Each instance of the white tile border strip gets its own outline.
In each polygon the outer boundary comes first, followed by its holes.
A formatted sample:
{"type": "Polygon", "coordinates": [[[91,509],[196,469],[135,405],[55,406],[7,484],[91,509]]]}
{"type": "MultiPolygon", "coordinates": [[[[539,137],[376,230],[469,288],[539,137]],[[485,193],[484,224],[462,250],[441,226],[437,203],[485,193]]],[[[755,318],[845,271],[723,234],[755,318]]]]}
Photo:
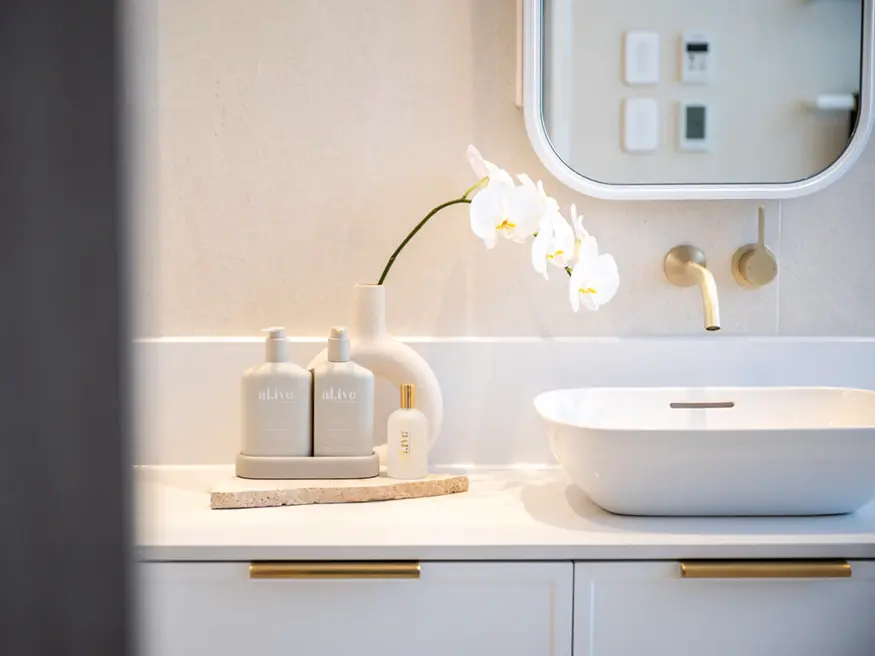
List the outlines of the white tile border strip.
{"type": "MultiPolygon", "coordinates": [[[[406,340],[430,362],[442,386],[445,406],[444,430],[431,456],[434,464],[444,466],[466,464],[497,466],[543,465],[554,463],[541,426],[532,406],[534,395],[549,389],[584,386],[831,385],[875,389],[875,339],[838,338],[702,337],[612,338],[419,338],[406,340]]],[[[230,464],[239,446],[239,380],[244,369],[260,361],[264,350],[260,338],[203,338],[144,339],[133,343],[133,357],[136,443],[135,460],[138,464],[230,464]]],[[[305,365],[324,343],[319,337],[290,339],[290,358],[305,365]]],[[[386,383],[378,385],[377,426],[381,425],[397,400],[397,393],[386,383]]]]}

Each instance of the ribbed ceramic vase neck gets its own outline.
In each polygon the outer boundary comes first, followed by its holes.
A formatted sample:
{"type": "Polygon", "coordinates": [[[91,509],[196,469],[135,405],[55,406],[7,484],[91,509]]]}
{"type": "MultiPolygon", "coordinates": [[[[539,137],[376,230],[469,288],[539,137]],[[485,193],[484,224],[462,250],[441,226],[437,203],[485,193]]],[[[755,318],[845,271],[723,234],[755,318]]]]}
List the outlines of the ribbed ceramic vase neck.
{"type": "Polygon", "coordinates": [[[386,308],[385,287],[381,285],[369,285],[357,284],[355,288],[353,337],[365,339],[380,339],[388,336],[388,331],[386,325],[386,308]]]}

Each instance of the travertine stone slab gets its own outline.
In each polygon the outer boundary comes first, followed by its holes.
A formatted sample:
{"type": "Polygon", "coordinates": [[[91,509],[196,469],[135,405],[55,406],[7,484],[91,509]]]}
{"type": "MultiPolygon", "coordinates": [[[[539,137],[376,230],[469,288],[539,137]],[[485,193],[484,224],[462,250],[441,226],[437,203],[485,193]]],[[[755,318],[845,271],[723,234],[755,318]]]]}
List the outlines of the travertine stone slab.
{"type": "Polygon", "coordinates": [[[349,480],[249,480],[235,477],[211,490],[211,508],[218,509],[269,507],[315,504],[350,503],[416,498],[453,494],[467,491],[469,484],[468,477],[464,475],[434,474],[424,479],[408,481],[389,478],[383,474],[374,478],[349,480]]]}

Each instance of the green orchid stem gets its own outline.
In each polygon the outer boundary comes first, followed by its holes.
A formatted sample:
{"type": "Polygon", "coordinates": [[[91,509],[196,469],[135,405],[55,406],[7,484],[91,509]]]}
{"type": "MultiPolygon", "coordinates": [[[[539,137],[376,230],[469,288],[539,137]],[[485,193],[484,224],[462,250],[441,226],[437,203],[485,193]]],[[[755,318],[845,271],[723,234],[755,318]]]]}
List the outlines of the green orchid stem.
{"type": "Polygon", "coordinates": [[[566,266],[565,269],[565,270],[569,277],[572,275],[572,271],[573,271],[571,267],[566,266]]]}
{"type": "Polygon", "coordinates": [[[446,202],[435,207],[420,221],[400,244],[390,257],[387,262],[378,281],[377,285],[383,285],[386,278],[397,257],[405,247],[412,239],[425,225],[431,218],[442,210],[448,207],[459,204],[470,204],[472,201],[467,196],[471,191],[477,187],[479,183],[466,192],[462,197],[446,202]]]}
{"type": "Polygon", "coordinates": [[[467,199],[470,194],[481,187],[481,185],[489,179],[487,175],[487,177],[481,178],[480,180],[467,190],[464,193],[461,197],[463,199],[467,199]]]}

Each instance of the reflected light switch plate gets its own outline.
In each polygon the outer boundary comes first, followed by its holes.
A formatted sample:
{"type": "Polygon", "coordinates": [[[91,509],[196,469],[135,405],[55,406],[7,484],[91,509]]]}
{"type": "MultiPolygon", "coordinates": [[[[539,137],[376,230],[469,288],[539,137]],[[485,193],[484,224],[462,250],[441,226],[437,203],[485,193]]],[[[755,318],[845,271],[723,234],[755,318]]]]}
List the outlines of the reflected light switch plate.
{"type": "Polygon", "coordinates": [[[706,103],[696,102],[681,102],[679,106],[679,146],[682,151],[707,151],[710,147],[710,112],[706,103]]]}
{"type": "Polygon", "coordinates": [[[681,81],[686,84],[707,84],[712,80],[713,66],[713,50],[710,38],[707,34],[696,32],[683,32],[681,39],[681,81]]]}
{"type": "Polygon", "coordinates": [[[633,85],[655,84],[659,82],[659,37],[657,33],[652,31],[645,31],[636,30],[626,32],[625,36],[624,59],[624,80],[626,84],[633,85]]]}
{"type": "Polygon", "coordinates": [[[635,153],[652,152],[657,149],[659,140],[659,112],[657,100],[650,98],[629,98],[624,101],[623,108],[623,148],[626,152],[635,153]]]}

